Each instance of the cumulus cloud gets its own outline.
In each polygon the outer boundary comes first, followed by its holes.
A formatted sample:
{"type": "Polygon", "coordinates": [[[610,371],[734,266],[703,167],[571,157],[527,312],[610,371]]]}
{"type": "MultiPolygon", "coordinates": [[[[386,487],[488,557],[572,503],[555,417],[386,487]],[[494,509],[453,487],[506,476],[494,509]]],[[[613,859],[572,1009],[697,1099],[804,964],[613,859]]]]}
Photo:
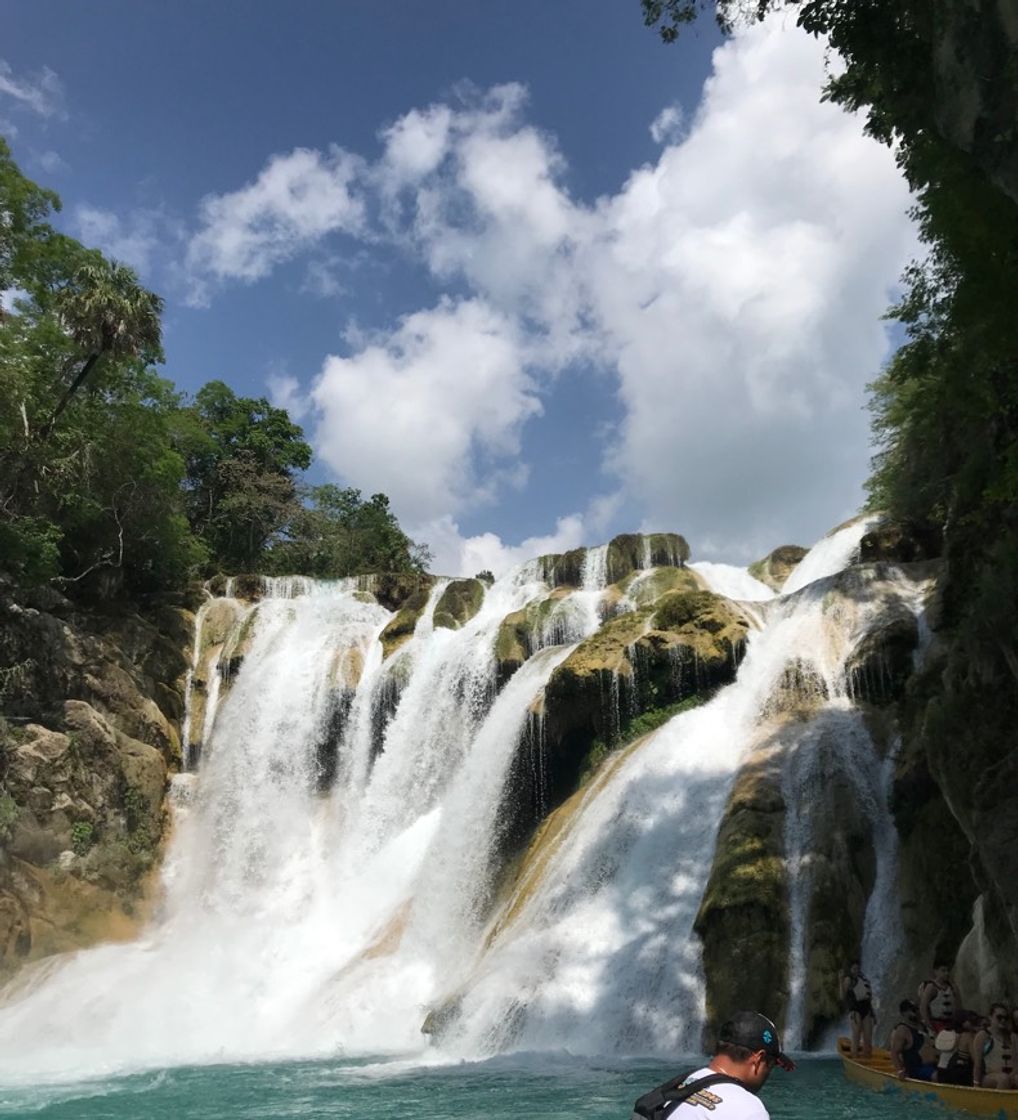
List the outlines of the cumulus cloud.
{"type": "Polygon", "coordinates": [[[562,552],[580,546],[588,538],[589,528],[580,514],[573,513],[558,519],[552,533],[530,537],[515,545],[505,543],[499,535],[492,532],[463,537],[456,521],[449,514],[409,529],[412,539],[427,543],[433,554],[433,570],[446,575],[473,576],[483,571],[490,571],[497,577],[527,560],[540,555],[562,552]]]}
{"type": "Polygon", "coordinates": [[[674,104],[665,106],[650,125],[650,134],[655,143],[660,144],[677,142],[682,138],[685,122],[685,115],[681,105],[674,104]]]}
{"type": "Polygon", "coordinates": [[[426,265],[437,282],[469,293],[407,317],[381,338],[349,338],[350,355],[328,357],[312,391],[320,453],[335,471],[358,486],[387,490],[404,521],[433,527],[441,556],[459,556],[459,568],[496,566],[514,550],[495,536],[459,538],[456,518],[526,476],[518,454],[521,427],[540,416],[539,395],[567,364],[614,375],[620,412],[604,465],[615,484],[596,515],[564,519],[556,533],[602,532],[623,507],[631,524],[683,530],[700,550],[752,556],[785,539],[810,540],[857,505],[866,468],[864,389],[888,349],[880,317],[902,267],[916,247],[907,191],[889,151],[863,136],[860,120],[817,98],[825,78],[824,48],[778,14],[720,46],[699,108],[687,120],[676,106],[664,107],[651,128],[662,149],[656,161],[633,171],[615,193],[590,203],[573,199],[564,184],[565,161],[554,139],[527,121],[526,91],[516,84],[460,93],[446,103],[413,109],[381,132],[382,154],[373,164],[337,150],[276,156],[248,188],[207,200],[189,258],[218,279],[256,280],[279,262],[337,232],[399,245],[426,265]]]}
{"type": "Polygon", "coordinates": [[[187,264],[196,279],[196,301],[208,298],[202,280],[236,280],[249,282],[265,277],[274,267],[330,234],[362,230],[364,215],[363,203],[352,188],[363,161],[336,146],[325,153],[302,148],[272,158],[254,181],[235,191],[206,197],[201,204],[200,224],[188,247],[187,264]]]}
{"type": "Polygon", "coordinates": [[[48,67],[44,67],[35,74],[16,76],[8,63],[0,59],[0,95],[5,95],[20,107],[31,111],[43,117],[65,117],[63,87],[58,75],[48,67]]]}
{"type": "Polygon", "coordinates": [[[73,219],[76,232],[82,241],[101,250],[110,257],[130,265],[142,276],[151,273],[157,255],[167,244],[182,237],[181,227],[162,210],[141,208],[133,210],[123,217],[110,211],[83,203],[75,208],[73,219]]]}
{"type": "Polygon", "coordinates": [[[513,322],[481,300],[444,300],[436,307],[407,316],[390,333],[372,338],[350,357],[329,356],[310,394],[320,415],[315,438],[320,455],[339,475],[362,488],[387,492],[402,515],[425,521],[490,500],[501,475],[514,473],[522,423],[542,411],[513,322]]]}
{"type": "Polygon", "coordinates": [[[265,378],[269,389],[270,401],[275,407],[285,409],[293,420],[299,423],[311,414],[312,404],[297,378],[292,375],[284,373],[271,373],[265,378]]]}

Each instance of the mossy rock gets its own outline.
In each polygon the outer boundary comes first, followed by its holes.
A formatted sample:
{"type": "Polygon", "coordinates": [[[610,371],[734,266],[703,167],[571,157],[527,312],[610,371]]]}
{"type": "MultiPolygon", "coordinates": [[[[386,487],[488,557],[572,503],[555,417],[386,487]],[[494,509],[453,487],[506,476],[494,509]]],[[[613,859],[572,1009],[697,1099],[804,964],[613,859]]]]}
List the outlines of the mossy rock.
{"type": "Polygon", "coordinates": [[[808,549],[795,545],[783,545],[774,549],[765,557],[749,565],[748,572],[751,576],[775,591],[779,592],[791,573],[807,553],[808,549]]]}
{"type": "Polygon", "coordinates": [[[434,624],[436,628],[458,629],[476,615],[482,605],[484,596],[484,584],[478,579],[454,580],[446,586],[436,605],[434,617],[434,624]]]}
{"type": "Polygon", "coordinates": [[[670,591],[696,591],[705,589],[701,579],[695,571],[686,567],[661,566],[646,572],[634,571],[622,579],[617,586],[626,595],[640,608],[654,603],[670,591]]]}
{"type": "Polygon", "coordinates": [[[548,554],[537,558],[542,578],[551,588],[566,587],[579,588],[582,584],[584,563],[587,549],[577,548],[562,554],[548,554]]]}
{"type": "Polygon", "coordinates": [[[427,573],[407,572],[376,573],[365,578],[362,590],[370,591],[378,603],[389,610],[398,611],[405,607],[412,608],[411,599],[416,602],[423,592],[426,602],[427,594],[435,581],[435,577],[427,573]]]}
{"type": "Polygon", "coordinates": [[[427,604],[430,590],[422,587],[410,594],[404,605],[382,631],[380,635],[385,659],[412,637],[418,622],[427,604]]]}
{"type": "Polygon", "coordinates": [[[719,1022],[735,1007],[759,1008],[780,1024],[787,1005],[789,923],[787,874],[784,859],[784,831],[785,805],[781,788],[780,755],[765,748],[754,755],[737,776],[719,829],[710,876],[694,926],[702,942],[708,1022],[719,1022]]]}
{"type": "Polygon", "coordinates": [[[646,568],[649,556],[650,566],[682,567],[690,556],[689,546],[682,536],[672,533],[656,533],[651,535],[635,534],[619,534],[609,542],[607,558],[607,577],[609,583],[618,583],[632,573],[646,568]]]}
{"type": "Polygon", "coordinates": [[[497,633],[495,645],[496,670],[499,684],[504,684],[513,674],[541,645],[541,631],[560,602],[571,594],[571,587],[560,587],[543,599],[532,601],[519,610],[511,613],[504,618],[497,633]]]}

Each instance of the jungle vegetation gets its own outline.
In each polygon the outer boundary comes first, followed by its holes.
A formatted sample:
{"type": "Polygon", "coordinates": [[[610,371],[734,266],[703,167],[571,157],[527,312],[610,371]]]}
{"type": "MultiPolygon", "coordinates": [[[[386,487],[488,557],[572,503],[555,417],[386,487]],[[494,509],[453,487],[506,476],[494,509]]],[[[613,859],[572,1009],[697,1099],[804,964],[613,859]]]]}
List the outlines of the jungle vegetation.
{"type": "Polygon", "coordinates": [[[240,397],[224,381],[211,381],[189,400],[156,370],[162,359],[162,299],[142,286],[132,270],[56,230],[49,221],[60,206],[58,196],[24,177],[0,139],[0,414],[0,573],[17,584],[49,583],[64,591],[106,595],[167,591],[217,571],[291,573],[331,578],[377,570],[422,570],[429,556],[403,533],[383,493],[365,499],[357,489],[306,485],[301,474],[311,465],[312,451],[300,427],[266,399],[240,397]]]}

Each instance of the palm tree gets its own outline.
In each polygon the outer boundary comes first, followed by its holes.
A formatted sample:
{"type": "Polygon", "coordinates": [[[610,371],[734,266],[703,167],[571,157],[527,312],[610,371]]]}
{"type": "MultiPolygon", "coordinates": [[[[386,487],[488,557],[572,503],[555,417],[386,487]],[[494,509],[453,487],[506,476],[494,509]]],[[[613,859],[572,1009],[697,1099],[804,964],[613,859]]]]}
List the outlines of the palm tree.
{"type": "Polygon", "coordinates": [[[103,356],[158,358],[161,350],[161,323],[162,299],[139,284],[137,275],[132,269],[120,263],[99,258],[82,264],[74,273],[73,280],[58,296],[57,310],[64,328],[86,355],[84,362],[40,431],[40,438],[47,437],[57,420],[103,356]]]}

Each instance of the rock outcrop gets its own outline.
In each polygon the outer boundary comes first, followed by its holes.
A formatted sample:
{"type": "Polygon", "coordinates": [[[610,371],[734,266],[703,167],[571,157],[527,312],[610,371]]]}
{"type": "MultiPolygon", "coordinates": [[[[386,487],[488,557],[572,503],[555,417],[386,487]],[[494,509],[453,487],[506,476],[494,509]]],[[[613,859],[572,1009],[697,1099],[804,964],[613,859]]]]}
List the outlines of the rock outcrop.
{"type": "Polygon", "coordinates": [[[180,764],[180,728],[193,615],[183,607],[149,603],[150,621],[129,610],[87,611],[52,593],[37,593],[21,604],[6,596],[0,604],[0,650],[5,668],[0,676],[5,721],[0,728],[0,975],[8,974],[27,961],[109,937],[132,935],[144,906],[146,876],[155,863],[164,830],[163,800],[168,771],[180,764]]]}
{"type": "Polygon", "coordinates": [[[718,835],[712,870],[694,927],[702,942],[708,1022],[720,1022],[734,1007],[764,1008],[779,1023],[787,1010],[789,925],[788,886],[784,837],[786,805],[782,791],[781,754],[775,743],[764,740],[740,771],[730,796],[718,835]]]}
{"type": "Polygon", "coordinates": [[[751,564],[748,569],[749,574],[775,591],[779,591],[807,552],[805,548],[795,545],[783,545],[773,550],[765,557],[751,564]]]}
{"type": "Polygon", "coordinates": [[[435,606],[434,625],[439,628],[458,629],[475,616],[482,605],[485,589],[484,584],[478,579],[452,580],[444,589],[435,606]]]}

